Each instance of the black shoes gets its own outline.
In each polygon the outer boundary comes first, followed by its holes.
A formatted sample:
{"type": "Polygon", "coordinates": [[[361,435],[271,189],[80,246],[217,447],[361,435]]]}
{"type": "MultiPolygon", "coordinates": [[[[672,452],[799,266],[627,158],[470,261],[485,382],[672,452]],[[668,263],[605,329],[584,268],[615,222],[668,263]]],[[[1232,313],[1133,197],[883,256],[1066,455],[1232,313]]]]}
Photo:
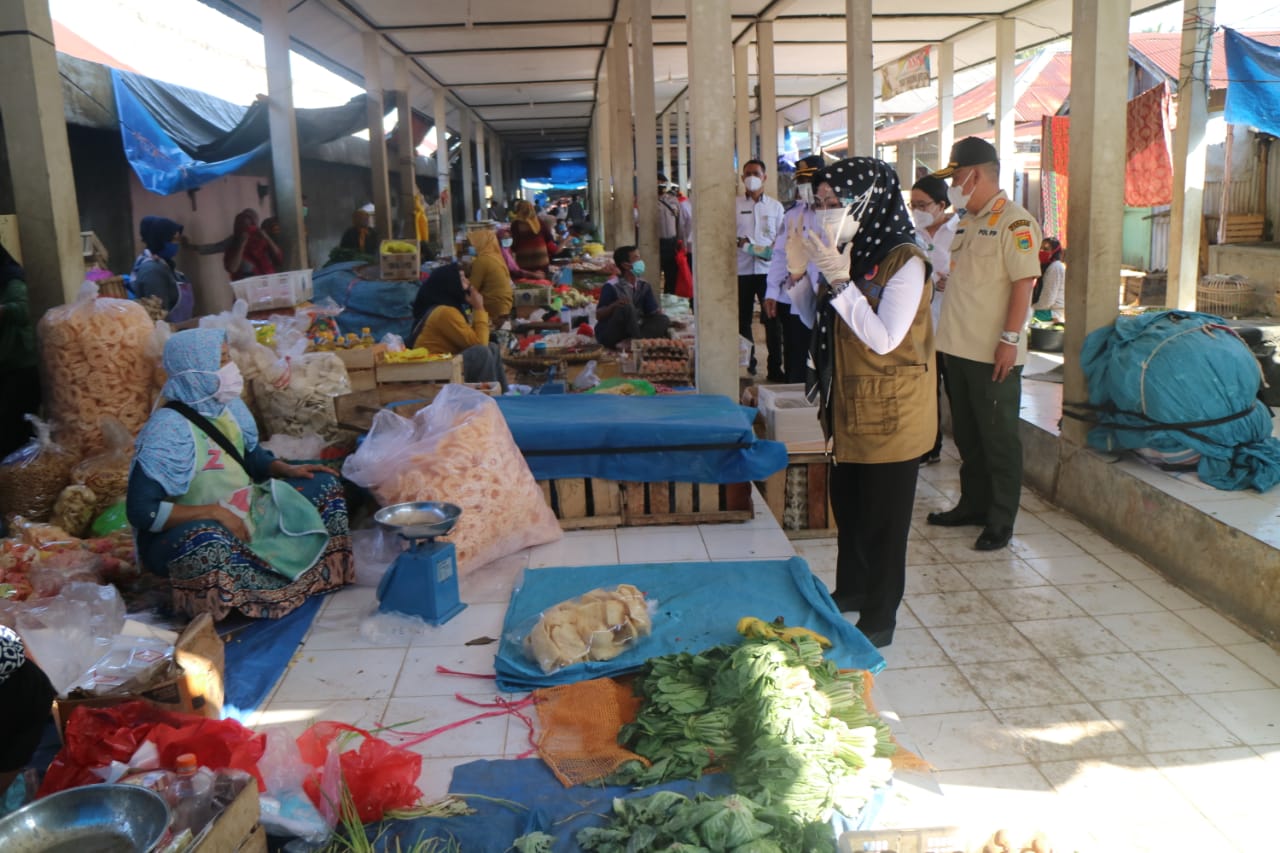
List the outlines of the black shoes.
{"type": "Polygon", "coordinates": [[[860,629],[869,642],[877,648],[883,648],[892,644],[894,632],[893,628],[878,630],[870,630],[860,629]]]}
{"type": "Polygon", "coordinates": [[[847,612],[861,611],[866,603],[866,597],[863,595],[847,595],[837,591],[831,592],[831,596],[841,613],[847,612]]]}
{"type": "Polygon", "coordinates": [[[767,374],[767,382],[779,384],[786,383],[787,379],[786,376],[780,373],[771,372],[767,374]]]}
{"type": "Polygon", "coordinates": [[[984,551],[992,551],[1002,549],[1008,545],[1013,534],[1012,528],[1005,526],[998,527],[987,525],[977,539],[974,546],[975,550],[984,551]]]}
{"type": "Polygon", "coordinates": [[[927,465],[931,465],[940,463],[941,459],[940,453],[929,452],[920,458],[920,465],[924,466],[927,465]]]}
{"type": "Polygon", "coordinates": [[[947,511],[929,513],[927,517],[927,523],[934,526],[953,527],[975,525],[986,525],[985,514],[963,511],[957,507],[947,511]]]}

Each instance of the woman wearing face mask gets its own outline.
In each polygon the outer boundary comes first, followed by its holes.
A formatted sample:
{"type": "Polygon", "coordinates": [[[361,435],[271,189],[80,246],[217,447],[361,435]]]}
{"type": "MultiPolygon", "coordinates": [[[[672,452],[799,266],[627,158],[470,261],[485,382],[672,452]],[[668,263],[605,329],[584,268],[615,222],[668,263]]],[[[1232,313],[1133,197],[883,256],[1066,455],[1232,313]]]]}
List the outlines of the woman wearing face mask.
{"type": "Polygon", "coordinates": [[[646,266],[635,246],[623,246],[614,251],[613,259],[620,273],[603,285],[597,307],[596,339],[604,346],[615,347],[626,340],[641,338],[656,338],[667,337],[671,319],[661,312],[651,284],[641,277],[646,274],[646,266]]]}
{"type": "MultiPolygon", "coordinates": [[[[950,253],[959,218],[949,209],[948,186],[944,180],[926,175],[914,184],[910,193],[912,218],[916,229],[917,242],[926,252],[932,266],[932,278],[934,289],[931,311],[935,332],[940,318],[950,266],[950,253]]],[[[939,420],[934,446],[921,460],[922,464],[934,464],[940,462],[942,442],[941,420],[939,420]]],[[[945,381],[944,359],[940,355],[936,358],[939,396],[945,381]]]]}
{"type": "MultiPolygon", "coordinates": [[[[810,354],[814,367],[806,381],[806,392],[817,404],[824,433],[833,441],[833,464],[829,477],[831,502],[838,528],[837,580],[833,597],[842,611],[859,611],[857,626],[877,647],[891,644],[905,584],[905,565],[919,460],[933,442],[936,420],[935,350],[930,315],[930,263],[917,244],[895,171],[881,160],[854,157],[821,170],[813,180],[815,204],[820,210],[840,210],[839,222],[824,225],[835,244],[812,232],[802,242],[819,274],[817,323],[810,354]]],[[[788,251],[804,252],[798,240],[788,251]]]]}
{"type": "Polygon", "coordinates": [[[283,262],[283,254],[267,230],[259,227],[257,213],[251,207],[239,212],[234,221],[231,241],[224,254],[224,267],[233,281],[275,273],[283,262]]]}
{"type": "Polygon", "coordinates": [[[823,165],[822,155],[810,155],[798,161],[795,170],[796,201],[786,212],[773,247],[767,278],[764,308],[769,317],[777,317],[782,325],[783,365],[786,383],[803,383],[815,310],[814,293],[811,283],[817,280],[817,271],[810,268],[807,253],[793,260],[787,253],[787,244],[791,235],[802,234],[806,229],[819,231],[819,213],[814,206],[812,178],[823,165]]]}
{"type": "Polygon", "coordinates": [[[1053,237],[1045,237],[1041,244],[1039,252],[1039,258],[1042,274],[1033,291],[1033,303],[1034,319],[1040,322],[1064,323],[1065,317],[1065,265],[1062,261],[1063,251],[1060,241],[1053,237]]]}
{"type": "Polygon", "coordinates": [[[144,568],[170,578],[175,609],[190,615],[205,612],[220,620],[236,609],[250,617],[278,618],[296,609],[309,595],[340,587],[354,578],[345,499],[339,479],[321,465],[290,465],[259,446],[257,426],[239,395],[244,382],[226,347],[226,336],[223,330],[201,329],[178,332],[166,342],[162,362],[169,378],[162,390],[163,405],[157,408],[138,436],[127,491],[127,517],[137,532],[137,548],[144,568]]]}
{"type": "Polygon", "coordinates": [[[507,269],[496,232],[490,229],[473,229],[468,233],[469,252],[473,257],[469,277],[471,287],[481,294],[485,310],[493,321],[500,324],[511,315],[514,297],[512,279],[507,269]]]}
{"type": "Polygon", "coordinates": [[[413,306],[415,323],[411,336],[414,347],[423,347],[434,353],[449,353],[462,356],[464,382],[500,382],[505,391],[506,378],[497,344],[490,342],[490,319],[482,295],[474,288],[458,264],[448,264],[436,268],[420,287],[413,306]]]}
{"type": "Polygon", "coordinates": [[[145,249],[135,262],[132,272],[131,289],[136,297],[157,296],[168,313],[166,319],[171,323],[180,323],[192,318],[194,311],[194,294],[191,283],[176,267],[175,260],[179,249],[183,229],[180,224],[162,217],[148,216],[141,220],[140,233],[145,249]]]}

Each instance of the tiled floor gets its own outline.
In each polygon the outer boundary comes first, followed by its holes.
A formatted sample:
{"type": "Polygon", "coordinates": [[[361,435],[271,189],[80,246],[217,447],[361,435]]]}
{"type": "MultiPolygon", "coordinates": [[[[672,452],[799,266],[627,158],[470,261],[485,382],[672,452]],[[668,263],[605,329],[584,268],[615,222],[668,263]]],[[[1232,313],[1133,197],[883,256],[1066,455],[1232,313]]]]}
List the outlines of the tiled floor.
{"type": "MultiPolygon", "coordinates": [[[[943,463],[921,470],[909,563],[907,593],[894,643],[884,651],[888,667],[877,679],[876,699],[903,741],[932,765],[932,772],[900,773],[878,826],[960,825],[984,833],[997,826],[1050,829],[1060,850],[1105,851],[1277,850],[1272,808],[1280,782],[1280,655],[1075,520],[1026,492],[1011,549],[993,554],[970,550],[977,529],[938,529],[924,524],[925,513],[949,506],[958,492],[958,467],[949,448],[943,463]]],[[[455,692],[479,702],[493,701],[493,687],[484,681],[437,674],[436,665],[465,672],[488,672],[494,647],[463,645],[480,636],[497,637],[512,588],[525,568],[651,560],[702,560],[780,557],[798,551],[829,586],[835,578],[835,540],[789,541],[757,499],[757,517],[746,525],[579,532],[480,569],[463,579],[461,593],[469,608],[441,628],[368,642],[358,629],[373,600],[370,588],[348,589],[330,598],[258,723],[334,718],[367,725],[379,721],[422,732],[483,711],[455,699],[455,692]]],[[[459,728],[417,746],[425,759],[421,786],[430,798],[445,792],[453,766],[478,757],[515,757],[528,749],[527,728],[514,718],[492,717],[459,728]]]]}

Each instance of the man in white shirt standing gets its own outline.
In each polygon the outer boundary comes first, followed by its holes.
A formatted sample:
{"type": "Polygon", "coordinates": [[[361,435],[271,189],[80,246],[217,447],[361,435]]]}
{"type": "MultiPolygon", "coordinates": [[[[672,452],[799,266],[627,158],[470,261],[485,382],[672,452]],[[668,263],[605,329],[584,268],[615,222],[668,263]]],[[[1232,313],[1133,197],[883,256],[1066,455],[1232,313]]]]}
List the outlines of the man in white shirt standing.
{"type": "MultiPolygon", "coordinates": [[[[766,170],[765,164],[756,158],[744,163],[742,174],[745,192],[736,202],[737,239],[738,307],[739,333],[749,341],[753,340],[752,323],[758,303],[763,308],[772,251],[784,214],[783,206],[776,199],[763,193],[763,187],[766,170]]],[[[785,381],[782,360],[781,329],[778,320],[762,313],[766,334],[768,381],[785,381]]],[[[757,362],[753,345],[748,372],[754,376],[757,371],[757,362]]]]}
{"type": "Polygon", "coordinates": [[[785,378],[788,383],[804,383],[806,374],[806,365],[816,308],[814,283],[819,278],[816,270],[806,257],[790,259],[786,250],[790,234],[807,229],[816,233],[821,230],[813,206],[812,177],[825,165],[821,155],[810,155],[797,161],[794,176],[796,192],[795,202],[786,212],[774,245],[768,277],[765,305],[766,317],[778,319],[782,327],[783,359],[785,378]]]}

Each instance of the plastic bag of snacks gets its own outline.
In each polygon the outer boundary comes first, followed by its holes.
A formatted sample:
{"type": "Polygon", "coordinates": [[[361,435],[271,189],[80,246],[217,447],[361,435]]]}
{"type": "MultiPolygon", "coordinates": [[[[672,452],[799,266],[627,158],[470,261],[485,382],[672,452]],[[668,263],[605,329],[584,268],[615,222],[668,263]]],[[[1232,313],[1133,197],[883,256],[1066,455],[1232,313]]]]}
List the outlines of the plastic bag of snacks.
{"type": "Polygon", "coordinates": [[[594,589],[574,599],[563,601],[545,610],[531,628],[515,639],[522,642],[526,656],[538,663],[545,674],[580,662],[610,660],[626,651],[652,630],[652,612],[656,610],[656,602],[648,601],[640,590],[629,584],[621,584],[615,587],[594,589]]]}
{"type": "Polygon", "coordinates": [[[74,537],[83,537],[95,517],[99,499],[93,490],[83,485],[70,485],[63,489],[55,502],[50,520],[51,524],[64,530],[74,537]]]}
{"type": "Polygon", "coordinates": [[[382,506],[411,501],[440,501],[459,505],[463,514],[447,538],[456,545],[460,574],[524,548],[560,539],[563,532],[515,443],[497,404],[483,393],[462,385],[447,385],[431,404],[417,412],[411,421],[384,409],[376,415],[366,440],[344,466],[344,476],[361,486],[369,487],[382,506]]]}
{"type": "Polygon", "coordinates": [[[83,455],[95,453],[105,446],[99,419],[104,412],[113,413],[133,435],[137,433],[149,417],[157,388],[153,385],[154,361],[150,344],[155,325],[142,307],[128,300],[97,298],[97,285],[86,281],[75,302],[47,310],[37,325],[48,414],[61,444],[83,455]]]}
{"type": "Polygon", "coordinates": [[[280,434],[299,437],[311,434],[319,435],[326,442],[335,440],[340,436],[333,398],[351,391],[350,381],[343,361],[334,353],[316,352],[290,357],[290,373],[287,387],[279,388],[257,380],[252,387],[264,434],[272,436],[280,434]]]}
{"type": "Polygon", "coordinates": [[[0,462],[0,518],[8,519],[14,515],[21,515],[30,520],[43,521],[48,519],[60,493],[70,480],[71,471],[77,460],[76,455],[51,438],[51,425],[31,415],[26,415],[37,434],[34,438],[0,462]]]}
{"type": "Polygon", "coordinates": [[[101,429],[105,444],[103,451],[82,461],[72,469],[71,478],[73,484],[85,486],[92,490],[99,500],[99,505],[94,509],[102,509],[125,496],[133,450],[133,437],[125,426],[115,417],[109,415],[102,418],[101,429]]]}

